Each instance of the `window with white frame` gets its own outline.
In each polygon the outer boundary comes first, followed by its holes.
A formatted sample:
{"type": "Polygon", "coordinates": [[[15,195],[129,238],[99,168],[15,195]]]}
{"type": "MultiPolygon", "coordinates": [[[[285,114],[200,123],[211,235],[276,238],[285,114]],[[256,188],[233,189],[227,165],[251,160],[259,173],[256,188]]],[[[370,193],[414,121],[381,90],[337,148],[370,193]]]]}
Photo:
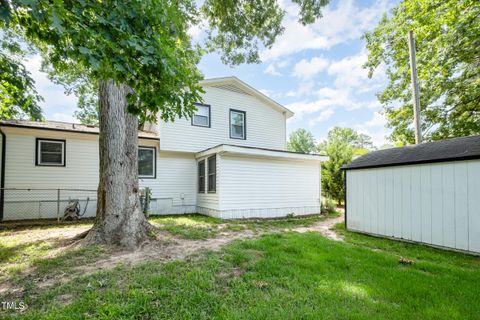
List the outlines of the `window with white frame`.
{"type": "Polygon", "coordinates": [[[192,125],[197,126],[206,127],[210,127],[210,105],[196,104],[195,103],[196,110],[192,118],[192,125]]]}
{"type": "Polygon", "coordinates": [[[235,139],[241,139],[245,140],[246,138],[246,113],[243,111],[230,109],[230,138],[235,139]]]}
{"type": "Polygon", "coordinates": [[[138,152],[138,170],[139,178],[156,178],[156,147],[146,147],[140,146],[138,152]]]}
{"type": "Polygon", "coordinates": [[[65,140],[49,139],[36,139],[36,166],[65,166],[65,140]]]}

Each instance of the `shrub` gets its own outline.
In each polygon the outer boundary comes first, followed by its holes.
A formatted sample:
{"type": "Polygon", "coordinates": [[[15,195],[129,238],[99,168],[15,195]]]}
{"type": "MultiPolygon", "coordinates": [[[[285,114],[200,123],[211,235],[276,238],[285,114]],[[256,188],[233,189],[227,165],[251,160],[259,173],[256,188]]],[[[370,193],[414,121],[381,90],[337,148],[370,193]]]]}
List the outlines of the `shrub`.
{"type": "Polygon", "coordinates": [[[336,212],[336,208],[333,200],[329,199],[327,199],[321,203],[321,213],[324,214],[329,214],[334,213],[336,212]]]}

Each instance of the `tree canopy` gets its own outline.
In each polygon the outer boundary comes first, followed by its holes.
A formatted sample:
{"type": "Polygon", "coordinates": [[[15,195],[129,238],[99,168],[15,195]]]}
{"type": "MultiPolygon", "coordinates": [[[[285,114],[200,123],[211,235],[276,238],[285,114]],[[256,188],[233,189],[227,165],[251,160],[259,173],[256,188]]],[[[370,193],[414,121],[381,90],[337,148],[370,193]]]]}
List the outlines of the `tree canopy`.
{"type": "MultiPolygon", "coordinates": [[[[42,112],[39,104],[43,99],[38,94],[35,87],[35,83],[31,76],[30,72],[26,69],[22,63],[28,51],[20,45],[16,38],[4,29],[0,43],[0,119],[23,118],[28,118],[33,120],[42,119],[42,112]]],[[[0,20],[0,27],[4,24],[0,20]]]]}
{"type": "Polygon", "coordinates": [[[405,0],[395,7],[389,16],[384,16],[374,30],[365,34],[368,52],[368,60],[365,66],[369,71],[370,77],[378,69],[385,65],[389,82],[386,88],[377,95],[384,107],[384,111],[389,127],[394,129],[390,137],[393,142],[414,143],[413,114],[410,78],[409,56],[407,38],[408,31],[413,30],[416,40],[418,76],[419,80],[422,129],[425,141],[450,137],[480,134],[480,6],[477,0],[447,0],[443,1],[431,0],[405,0]]]}
{"type": "MultiPolygon", "coordinates": [[[[208,51],[219,51],[225,64],[233,64],[259,62],[259,49],[271,47],[277,36],[283,31],[282,20],[285,12],[275,0],[241,1],[207,0],[198,6],[195,0],[168,1],[164,0],[99,1],[95,0],[20,0],[4,2],[0,10],[1,28],[24,39],[42,54],[45,70],[49,70],[51,80],[67,85],[67,90],[86,97],[96,91],[98,95],[99,133],[99,186],[97,192],[98,199],[95,224],[85,237],[86,243],[101,243],[135,248],[148,238],[149,224],[140,209],[138,174],[138,123],[144,121],[156,122],[159,114],[164,121],[174,120],[177,116],[190,117],[195,109],[194,102],[202,102],[202,89],[198,83],[202,76],[197,66],[201,55],[208,51]],[[188,29],[202,20],[206,23],[207,39],[203,46],[192,44],[188,29]]],[[[328,0],[294,0],[300,6],[299,22],[310,23],[322,15],[320,9],[328,0]]],[[[86,106],[90,106],[88,114],[95,114],[97,108],[91,104],[91,99],[79,99],[86,106]]]]}
{"type": "Polygon", "coordinates": [[[355,130],[350,128],[334,127],[328,133],[327,139],[318,144],[318,150],[329,157],[328,161],[322,163],[322,190],[325,195],[336,200],[339,206],[343,200],[345,195],[344,182],[344,175],[341,169],[343,165],[347,164],[352,160],[354,155],[362,155],[376,148],[373,145],[371,137],[363,133],[359,133],[355,130]]]}
{"type": "Polygon", "coordinates": [[[289,139],[287,144],[287,148],[289,151],[305,153],[313,153],[316,149],[315,141],[312,133],[302,128],[301,128],[294,131],[290,134],[289,139]]]}
{"type": "MultiPolygon", "coordinates": [[[[283,32],[282,21],[285,13],[276,0],[236,1],[208,0],[200,4],[192,0],[172,1],[161,0],[105,1],[71,0],[65,1],[45,0],[7,1],[0,11],[1,27],[13,30],[42,52],[52,80],[65,86],[68,93],[75,93],[79,98],[79,109],[75,115],[84,123],[96,123],[97,105],[97,80],[110,79],[129,85],[133,90],[130,100],[130,110],[142,120],[154,121],[155,116],[160,110],[163,120],[173,120],[175,116],[186,117],[191,115],[194,109],[193,102],[201,101],[201,88],[197,85],[202,76],[196,66],[202,54],[215,51],[220,53],[223,62],[230,65],[259,62],[259,50],[271,47],[277,36],[283,32]],[[187,30],[197,24],[207,33],[206,41],[193,45],[187,30]]],[[[329,0],[294,0],[299,7],[299,21],[304,24],[312,23],[321,16],[321,9],[329,0]]]]}
{"type": "Polygon", "coordinates": [[[56,73],[63,75],[77,75],[71,70],[81,70],[84,78],[94,83],[98,80],[110,79],[128,85],[133,91],[130,97],[129,111],[137,115],[154,120],[156,113],[160,111],[163,119],[172,120],[176,115],[185,116],[190,115],[191,111],[188,107],[200,99],[201,88],[197,85],[202,76],[196,67],[200,56],[199,50],[192,45],[187,30],[191,21],[195,20],[193,3],[187,1],[173,3],[161,0],[123,1],[85,1],[81,0],[61,1],[21,1],[11,2],[4,17],[7,27],[16,32],[38,48],[56,73]]]}
{"type": "Polygon", "coordinates": [[[355,130],[350,128],[334,127],[328,133],[327,139],[319,143],[317,149],[321,152],[326,153],[326,150],[329,144],[336,142],[340,145],[348,145],[355,151],[360,150],[364,150],[358,152],[362,154],[375,149],[371,137],[363,133],[359,133],[355,130]]]}

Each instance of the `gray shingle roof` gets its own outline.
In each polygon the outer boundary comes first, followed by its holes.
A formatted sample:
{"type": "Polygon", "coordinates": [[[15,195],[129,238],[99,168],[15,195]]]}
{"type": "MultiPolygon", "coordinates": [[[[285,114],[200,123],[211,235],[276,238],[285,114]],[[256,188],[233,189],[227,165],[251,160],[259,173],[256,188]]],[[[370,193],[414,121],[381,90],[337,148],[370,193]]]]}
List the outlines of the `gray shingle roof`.
{"type": "MultiPolygon", "coordinates": [[[[57,121],[39,121],[17,120],[0,120],[0,126],[11,127],[17,127],[33,129],[54,130],[62,131],[83,133],[92,134],[99,134],[99,130],[98,126],[78,124],[74,123],[70,123],[57,121]]],[[[139,138],[150,139],[158,139],[158,134],[153,132],[143,131],[139,131],[138,134],[139,138]]]]}
{"type": "Polygon", "coordinates": [[[397,148],[374,151],[360,157],[352,161],[348,164],[342,167],[342,169],[354,169],[380,167],[402,165],[424,163],[450,161],[473,159],[480,159],[480,135],[466,137],[454,138],[415,145],[397,148]]]}

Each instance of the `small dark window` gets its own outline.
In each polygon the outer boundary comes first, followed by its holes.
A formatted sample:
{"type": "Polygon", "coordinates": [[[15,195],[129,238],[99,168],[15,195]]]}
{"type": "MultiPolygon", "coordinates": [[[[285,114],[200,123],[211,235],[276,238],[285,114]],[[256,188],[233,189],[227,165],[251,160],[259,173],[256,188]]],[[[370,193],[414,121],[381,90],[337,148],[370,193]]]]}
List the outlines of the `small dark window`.
{"type": "Polygon", "coordinates": [[[203,160],[198,162],[198,192],[200,193],[204,193],[205,191],[205,160],[203,160]]]}
{"type": "Polygon", "coordinates": [[[156,147],[139,147],[138,152],[138,170],[139,178],[156,178],[156,147]]]}
{"type": "Polygon", "coordinates": [[[214,155],[208,158],[208,192],[211,193],[215,193],[216,191],[216,155],[214,155]]]}
{"type": "Polygon", "coordinates": [[[65,166],[65,140],[43,139],[37,139],[36,150],[36,166],[65,166]]]}
{"type": "Polygon", "coordinates": [[[230,138],[235,139],[240,139],[245,140],[246,138],[246,113],[243,111],[236,110],[230,109],[230,138]]]}
{"type": "Polygon", "coordinates": [[[208,105],[199,104],[195,104],[196,110],[192,118],[192,126],[210,127],[210,106],[208,105]]]}

